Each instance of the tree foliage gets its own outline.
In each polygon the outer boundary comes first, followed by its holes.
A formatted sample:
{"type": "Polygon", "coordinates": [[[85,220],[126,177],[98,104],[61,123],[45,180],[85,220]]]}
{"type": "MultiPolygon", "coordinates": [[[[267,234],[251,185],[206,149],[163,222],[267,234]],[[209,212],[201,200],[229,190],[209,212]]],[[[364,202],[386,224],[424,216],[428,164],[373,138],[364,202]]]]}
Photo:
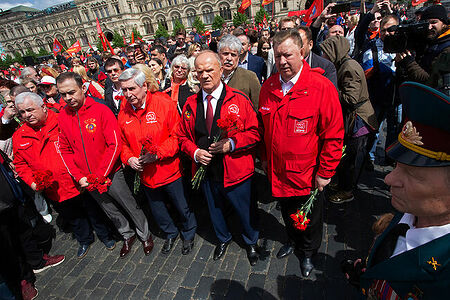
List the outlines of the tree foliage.
{"type": "Polygon", "coordinates": [[[96,42],[96,46],[98,51],[102,52],[104,51],[101,40],[99,39],[101,38],[97,38],[96,42]]]}
{"type": "Polygon", "coordinates": [[[266,16],[267,21],[268,19],[268,15],[264,8],[262,7],[264,6],[261,6],[259,11],[256,13],[255,18],[255,24],[259,24],[263,23],[264,16],[266,16]]]}
{"type": "Polygon", "coordinates": [[[196,16],[194,22],[193,21],[192,27],[196,28],[198,34],[203,34],[205,30],[206,26],[201,20],[198,16],[196,16]]]}
{"type": "Polygon", "coordinates": [[[23,64],[24,61],[23,58],[22,54],[20,52],[16,51],[14,54],[14,62],[20,62],[18,63],[23,64]]]}
{"type": "Polygon", "coordinates": [[[176,32],[181,29],[185,29],[185,27],[179,20],[175,20],[175,25],[174,23],[172,35],[175,36],[176,36],[176,32]]]}
{"type": "Polygon", "coordinates": [[[6,69],[15,62],[14,58],[9,54],[7,54],[4,60],[0,60],[0,68],[2,69],[6,69]]]}
{"type": "Polygon", "coordinates": [[[37,58],[38,55],[31,49],[27,49],[25,52],[24,56],[30,56],[34,58],[37,58]]]}
{"type": "Polygon", "coordinates": [[[246,15],[239,12],[236,12],[233,17],[233,24],[236,26],[238,26],[249,23],[248,22],[248,17],[246,15]]]}
{"type": "Polygon", "coordinates": [[[50,55],[50,51],[49,53],[46,49],[43,48],[40,48],[38,54],[38,56],[45,56],[50,55]]]}
{"type": "Polygon", "coordinates": [[[168,38],[169,36],[169,34],[166,28],[159,22],[158,23],[158,27],[154,35],[156,40],[157,39],[161,37],[168,38]]]}
{"type": "Polygon", "coordinates": [[[115,48],[121,48],[125,46],[123,38],[117,31],[114,31],[112,42],[112,47],[115,48]]]}
{"type": "Polygon", "coordinates": [[[215,15],[214,20],[212,24],[212,29],[214,30],[218,30],[222,29],[223,25],[224,25],[225,21],[220,15],[215,15]]]}
{"type": "Polygon", "coordinates": [[[138,28],[133,28],[133,31],[135,39],[140,38],[142,38],[142,36],[138,30],[136,29],[138,28]]]}

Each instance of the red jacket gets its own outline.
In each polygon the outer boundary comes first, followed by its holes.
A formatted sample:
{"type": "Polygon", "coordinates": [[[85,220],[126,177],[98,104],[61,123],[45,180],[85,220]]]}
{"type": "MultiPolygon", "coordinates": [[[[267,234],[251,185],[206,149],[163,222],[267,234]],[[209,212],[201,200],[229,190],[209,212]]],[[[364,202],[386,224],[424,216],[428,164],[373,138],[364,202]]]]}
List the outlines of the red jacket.
{"type": "Polygon", "coordinates": [[[132,157],[139,157],[142,149],[142,140],[150,136],[158,149],[157,153],[158,161],[144,166],[144,170],[141,174],[141,179],[143,184],[151,188],[156,188],[173,182],[181,177],[180,161],[178,155],[179,150],[178,139],[176,132],[179,122],[179,115],[176,108],[171,99],[167,94],[159,92],[149,93],[148,92],[144,109],[134,110],[131,104],[126,101],[124,108],[119,112],[118,119],[119,127],[121,132],[122,148],[121,159],[124,164],[128,164],[128,159],[132,157]]]}
{"type": "Polygon", "coordinates": [[[342,155],[343,139],[344,133],[342,112],[336,88],[330,81],[321,75],[322,70],[311,69],[307,63],[303,60],[303,68],[297,82],[285,96],[283,95],[278,73],[270,77],[262,86],[259,99],[259,112],[261,117],[264,142],[262,157],[268,164],[268,175],[271,183],[273,197],[286,197],[308,195],[314,186],[316,174],[325,178],[332,178],[342,155]]]}
{"type": "Polygon", "coordinates": [[[57,114],[49,109],[48,117],[44,126],[38,132],[26,124],[22,126],[14,133],[13,138],[14,163],[17,172],[24,182],[30,186],[34,181],[33,176],[33,172],[39,170],[50,170],[56,182],[56,188],[50,188],[45,191],[46,196],[53,201],[60,202],[77,196],[79,192],[73,179],[67,172],[67,170],[58,152],[58,136],[59,132],[57,114]]]}
{"type": "MultiPolygon", "coordinates": [[[[230,136],[235,143],[235,147],[234,151],[225,155],[223,159],[224,175],[224,187],[228,187],[239,183],[247,179],[253,175],[254,171],[254,166],[253,149],[260,140],[257,117],[256,113],[249,98],[243,93],[224,84],[226,90],[226,94],[220,112],[220,118],[224,118],[228,113],[229,110],[237,111],[240,118],[244,124],[244,130],[240,132],[232,132],[230,136]]],[[[197,94],[189,97],[183,109],[182,118],[178,131],[181,149],[184,152],[193,159],[194,153],[198,148],[195,142],[195,122],[197,110],[197,96],[202,97],[202,90],[197,94]]],[[[193,172],[197,169],[193,167],[193,172]]]]}
{"type": "Polygon", "coordinates": [[[120,133],[117,121],[110,109],[105,105],[97,102],[91,98],[87,97],[83,106],[77,111],[72,110],[68,105],[60,112],[59,119],[59,126],[61,131],[59,136],[60,152],[69,172],[77,181],[91,173],[100,176],[107,176],[112,172],[116,172],[120,167],[120,160],[118,160],[121,149],[120,133]]]}

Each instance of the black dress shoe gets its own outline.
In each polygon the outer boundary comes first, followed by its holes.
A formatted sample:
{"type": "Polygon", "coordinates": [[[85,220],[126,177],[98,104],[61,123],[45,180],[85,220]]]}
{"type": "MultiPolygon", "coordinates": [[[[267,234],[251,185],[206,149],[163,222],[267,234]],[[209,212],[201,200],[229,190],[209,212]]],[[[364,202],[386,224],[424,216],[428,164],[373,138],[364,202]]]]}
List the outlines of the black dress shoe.
{"type": "Polygon", "coordinates": [[[277,254],[277,258],[280,259],[285,257],[293,253],[295,248],[294,249],[294,245],[292,243],[288,243],[284,245],[280,248],[280,249],[277,254]]]}
{"type": "Polygon", "coordinates": [[[174,245],[177,238],[177,237],[173,238],[167,238],[161,250],[161,253],[166,254],[168,254],[172,249],[174,245]]]}
{"type": "Polygon", "coordinates": [[[182,255],[186,255],[190,253],[192,251],[194,244],[194,239],[190,240],[184,240],[183,243],[182,251],[182,255]]]}
{"type": "Polygon", "coordinates": [[[256,264],[259,258],[258,247],[256,244],[254,245],[247,245],[246,252],[247,250],[247,257],[251,266],[257,265],[256,264]]]}
{"type": "Polygon", "coordinates": [[[228,246],[230,242],[225,242],[227,243],[220,243],[220,244],[216,246],[213,257],[213,260],[217,260],[221,258],[225,253],[228,246]]]}
{"type": "Polygon", "coordinates": [[[302,261],[300,266],[301,268],[302,274],[304,277],[308,277],[313,269],[314,269],[314,264],[313,266],[312,259],[309,257],[305,257],[302,261]]]}

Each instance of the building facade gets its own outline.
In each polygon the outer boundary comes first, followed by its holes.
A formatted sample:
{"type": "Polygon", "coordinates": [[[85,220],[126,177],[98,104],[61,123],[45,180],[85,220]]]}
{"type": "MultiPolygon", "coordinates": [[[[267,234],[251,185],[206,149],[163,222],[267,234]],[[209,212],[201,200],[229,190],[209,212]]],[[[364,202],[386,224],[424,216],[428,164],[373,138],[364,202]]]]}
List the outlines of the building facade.
{"type": "MultiPolygon", "coordinates": [[[[124,37],[129,38],[134,27],[142,34],[144,39],[151,40],[160,22],[171,32],[177,19],[189,30],[197,15],[208,27],[213,22],[215,14],[223,17],[227,23],[231,23],[233,16],[243,0],[220,0],[216,1],[204,0],[76,0],[63,4],[54,6],[41,11],[22,6],[6,11],[0,12],[0,41],[7,53],[12,55],[17,51],[24,54],[28,48],[37,53],[41,48],[51,51],[55,37],[66,47],[79,40],[83,49],[87,49],[91,43],[94,47],[98,39],[96,27],[96,18],[98,18],[103,31],[108,39],[112,39],[113,32],[117,32],[124,37]]],[[[304,7],[306,0],[274,0],[274,14],[276,18],[286,16],[289,10],[297,10],[304,7]]],[[[252,2],[247,13],[250,17],[254,17],[260,6],[261,0],[252,2]]],[[[268,12],[272,15],[272,4],[265,7],[268,12]]]]}

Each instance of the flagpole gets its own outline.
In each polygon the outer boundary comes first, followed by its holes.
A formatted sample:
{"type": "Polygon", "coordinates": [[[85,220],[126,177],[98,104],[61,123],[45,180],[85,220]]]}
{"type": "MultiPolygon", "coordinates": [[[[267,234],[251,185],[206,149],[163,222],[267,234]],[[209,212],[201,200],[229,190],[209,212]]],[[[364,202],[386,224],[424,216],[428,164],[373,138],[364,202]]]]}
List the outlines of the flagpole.
{"type": "Polygon", "coordinates": [[[275,0],[272,2],[272,22],[274,18],[275,3],[275,0]]]}

